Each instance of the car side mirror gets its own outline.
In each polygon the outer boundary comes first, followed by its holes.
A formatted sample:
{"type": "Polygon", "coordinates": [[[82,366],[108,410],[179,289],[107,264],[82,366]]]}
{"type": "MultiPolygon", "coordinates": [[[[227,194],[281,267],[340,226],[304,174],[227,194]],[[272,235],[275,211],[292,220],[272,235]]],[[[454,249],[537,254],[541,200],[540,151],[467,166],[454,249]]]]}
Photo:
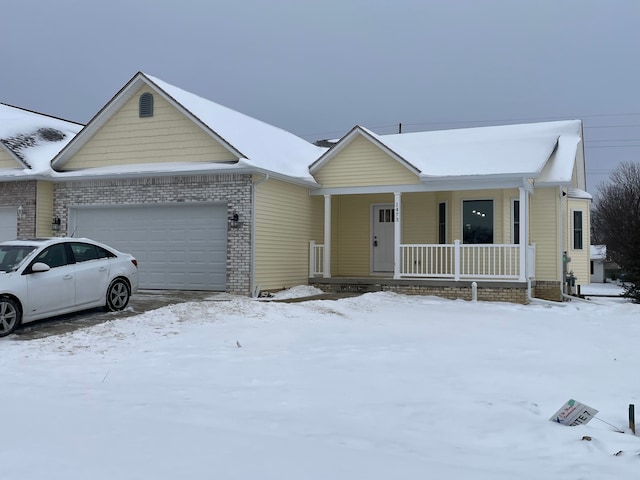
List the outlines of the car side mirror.
{"type": "Polygon", "coordinates": [[[32,265],[31,270],[31,271],[35,273],[40,272],[45,272],[50,270],[50,266],[46,264],[41,262],[37,262],[32,265]]]}

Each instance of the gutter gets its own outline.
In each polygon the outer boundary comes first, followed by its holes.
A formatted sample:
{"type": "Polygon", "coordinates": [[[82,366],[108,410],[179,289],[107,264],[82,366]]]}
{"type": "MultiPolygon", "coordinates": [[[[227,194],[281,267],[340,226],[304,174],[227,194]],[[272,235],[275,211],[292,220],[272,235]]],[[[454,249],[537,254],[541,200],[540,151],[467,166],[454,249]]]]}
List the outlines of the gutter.
{"type": "Polygon", "coordinates": [[[251,298],[257,298],[260,292],[259,285],[256,285],[255,281],[256,259],[256,196],[257,186],[264,183],[270,179],[270,173],[265,173],[262,179],[252,183],[251,218],[251,245],[250,278],[250,294],[251,298]]]}

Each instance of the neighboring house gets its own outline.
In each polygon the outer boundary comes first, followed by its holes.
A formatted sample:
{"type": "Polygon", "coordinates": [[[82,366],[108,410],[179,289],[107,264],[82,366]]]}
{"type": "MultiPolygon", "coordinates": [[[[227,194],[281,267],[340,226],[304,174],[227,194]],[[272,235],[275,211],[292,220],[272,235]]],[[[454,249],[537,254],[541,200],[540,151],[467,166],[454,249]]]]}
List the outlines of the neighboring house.
{"type": "Polygon", "coordinates": [[[357,125],[330,148],[316,146],[288,132],[219,105],[139,72],[106,104],[77,136],[54,157],[48,177],[53,183],[53,215],[56,234],[92,237],[134,254],[140,261],[140,288],[226,291],[234,294],[251,295],[308,283],[333,291],[383,289],[470,299],[475,290],[479,299],[527,303],[530,295],[561,301],[566,272],[572,271],[580,285],[589,284],[589,197],[586,188],[582,125],[579,120],[390,135],[378,135],[357,125]]]}
{"type": "Polygon", "coordinates": [[[606,245],[591,245],[590,252],[590,281],[593,283],[605,283],[606,281],[605,269],[606,257],[606,245]]]}
{"type": "Polygon", "coordinates": [[[53,186],[49,177],[51,159],[76,135],[83,125],[9,105],[0,103],[0,241],[11,239],[40,236],[50,236],[52,232],[53,202],[53,186]]]}
{"type": "Polygon", "coordinates": [[[60,233],[94,238],[136,255],[140,266],[140,287],[148,289],[214,290],[246,295],[254,294],[261,289],[277,289],[307,283],[309,270],[308,245],[314,234],[313,200],[308,189],[318,187],[307,167],[327,149],[318,147],[290,133],[209,101],[139,72],[115,95],[75,138],[52,162],[55,182],[55,217],[60,226],[60,233]]]}

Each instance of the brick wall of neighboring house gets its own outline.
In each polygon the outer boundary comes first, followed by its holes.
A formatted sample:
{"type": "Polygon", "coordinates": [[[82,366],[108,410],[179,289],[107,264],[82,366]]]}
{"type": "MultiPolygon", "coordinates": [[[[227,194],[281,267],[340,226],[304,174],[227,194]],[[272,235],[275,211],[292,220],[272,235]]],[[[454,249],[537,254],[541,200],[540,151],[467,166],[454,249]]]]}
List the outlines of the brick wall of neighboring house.
{"type": "Polygon", "coordinates": [[[0,206],[5,206],[16,207],[22,206],[23,212],[23,218],[18,218],[17,223],[17,238],[32,238],[36,236],[36,199],[37,183],[34,179],[29,181],[3,182],[0,188],[0,206]]]}
{"type": "Polygon", "coordinates": [[[69,207],[78,206],[164,204],[175,202],[227,202],[229,217],[235,210],[243,221],[240,228],[228,228],[226,291],[230,293],[244,295],[250,294],[251,255],[251,228],[252,182],[251,175],[240,174],[175,176],[74,181],[55,184],[54,193],[54,215],[60,218],[62,223],[60,232],[67,232],[69,207]]]}

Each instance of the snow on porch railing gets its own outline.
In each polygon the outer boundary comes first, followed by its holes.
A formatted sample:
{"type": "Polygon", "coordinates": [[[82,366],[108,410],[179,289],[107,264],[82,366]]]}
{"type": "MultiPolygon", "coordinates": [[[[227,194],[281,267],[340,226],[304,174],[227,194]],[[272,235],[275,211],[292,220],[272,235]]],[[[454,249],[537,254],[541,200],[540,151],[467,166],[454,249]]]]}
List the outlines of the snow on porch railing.
{"type": "Polygon", "coordinates": [[[311,277],[323,275],[324,271],[324,254],[325,250],[323,244],[316,244],[315,241],[310,241],[309,260],[309,276],[311,277]]]}
{"type": "Polygon", "coordinates": [[[509,244],[481,244],[465,245],[456,240],[453,245],[449,244],[406,244],[400,245],[400,277],[409,277],[451,278],[456,279],[469,278],[519,279],[520,271],[520,246],[509,244]]]}

